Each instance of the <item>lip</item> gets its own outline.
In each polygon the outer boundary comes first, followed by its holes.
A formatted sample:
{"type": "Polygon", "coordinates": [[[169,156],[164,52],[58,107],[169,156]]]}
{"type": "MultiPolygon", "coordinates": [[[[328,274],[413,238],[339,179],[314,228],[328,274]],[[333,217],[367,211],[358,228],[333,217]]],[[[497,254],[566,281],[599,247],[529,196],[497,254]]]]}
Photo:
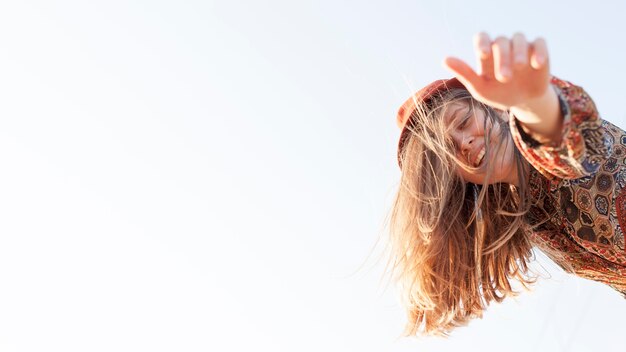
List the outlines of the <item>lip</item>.
{"type": "Polygon", "coordinates": [[[475,148],[471,154],[470,155],[470,159],[469,157],[472,166],[476,165],[476,158],[482,149],[486,147],[485,146],[484,144],[479,147],[475,148]]]}

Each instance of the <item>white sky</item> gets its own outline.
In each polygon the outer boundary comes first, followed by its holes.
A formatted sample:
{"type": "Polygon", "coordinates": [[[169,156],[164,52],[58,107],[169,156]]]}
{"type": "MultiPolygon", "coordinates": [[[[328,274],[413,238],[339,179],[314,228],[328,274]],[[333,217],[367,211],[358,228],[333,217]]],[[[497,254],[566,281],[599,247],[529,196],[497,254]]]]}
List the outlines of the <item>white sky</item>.
{"type": "Polygon", "coordinates": [[[494,36],[522,31],[532,38],[541,35],[548,41],[554,74],[585,87],[595,100],[604,119],[626,128],[623,39],[625,6],[616,2],[388,1],[384,2],[284,1],[21,1],[0,3],[0,351],[567,351],[624,351],[622,316],[626,316],[626,301],[608,287],[566,275],[544,258],[539,262],[553,278],[541,280],[532,292],[491,308],[483,319],[455,331],[450,339],[397,339],[405,320],[392,288],[380,281],[384,262],[375,260],[383,245],[375,244],[398,182],[396,109],[412,91],[437,78],[449,76],[440,63],[447,54],[472,60],[471,37],[482,29],[494,36]]]}

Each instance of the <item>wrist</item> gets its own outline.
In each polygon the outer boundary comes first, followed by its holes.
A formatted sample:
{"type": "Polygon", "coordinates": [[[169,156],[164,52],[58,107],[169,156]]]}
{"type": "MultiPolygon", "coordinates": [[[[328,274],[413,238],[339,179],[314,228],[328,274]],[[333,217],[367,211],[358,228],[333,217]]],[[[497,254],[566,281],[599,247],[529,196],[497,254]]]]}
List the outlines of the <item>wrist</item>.
{"type": "Polygon", "coordinates": [[[543,92],[540,94],[531,98],[524,99],[524,100],[510,107],[510,111],[527,112],[538,112],[544,110],[548,107],[555,105],[555,101],[558,105],[558,97],[556,92],[552,84],[548,84],[543,92]]]}
{"type": "Polygon", "coordinates": [[[511,113],[518,119],[525,131],[538,141],[545,143],[558,143],[560,140],[560,135],[562,123],[562,118],[560,109],[558,96],[554,87],[550,84],[543,94],[535,98],[526,100],[523,104],[516,105],[510,108],[511,113]]]}

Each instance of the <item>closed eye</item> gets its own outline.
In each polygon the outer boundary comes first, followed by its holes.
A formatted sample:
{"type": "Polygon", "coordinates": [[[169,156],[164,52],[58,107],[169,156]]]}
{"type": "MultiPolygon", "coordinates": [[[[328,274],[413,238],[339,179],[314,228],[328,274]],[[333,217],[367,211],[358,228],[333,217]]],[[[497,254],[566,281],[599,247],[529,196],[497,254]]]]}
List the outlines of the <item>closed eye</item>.
{"type": "Polygon", "coordinates": [[[472,114],[468,114],[468,116],[467,114],[459,125],[458,127],[461,129],[462,129],[466,126],[469,119],[471,115],[472,114]]]}
{"type": "Polygon", "coordinates": [[[459,128],[463,129],[466,125],[468,120],[469,120],[469,118],[465,118],[459,126],[459,128]]]}

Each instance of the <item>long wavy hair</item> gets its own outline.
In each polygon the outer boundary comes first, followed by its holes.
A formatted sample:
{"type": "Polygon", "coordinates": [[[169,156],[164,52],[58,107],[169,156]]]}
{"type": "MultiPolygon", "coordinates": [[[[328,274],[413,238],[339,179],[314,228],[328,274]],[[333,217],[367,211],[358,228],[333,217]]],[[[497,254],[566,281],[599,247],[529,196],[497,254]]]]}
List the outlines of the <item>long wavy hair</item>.
{"type": "Polygon", "coordinates": [[[496,110],[473,99],[467,90],[453,89],[430,100],[428,104],[418,104],[409,121],[410,133],[399,156],[402,167],[401,181],[389,218],[389,259],[387,267],[399,290],[401,302],[407,312],[408,320],[403,335],[448,335],[453,328],[467,324],[472,319],[480,316],[492,301],[501,302],[505,297],[518,294],[511,282],[517,280],[525,289],[537,279],[526,266],[533,254],[526,221],[523,217],[530,207],[526,186],[528,165],[512,143],[503,143],[498,147],[490,148],[489,138],[498,130],[502,141],[511,137],[504,112],[496,110]],[[487,165],[484,186],[465,182],[458,173],[458,166],[474,172],[478,170],[458,158],[454,143],[447,132],[450,127],[443,118],[452,105],[460,103],[467,104],[471,114],[479,108],[485,112],[485,131],[486,161],[492,153],[500,154],[495,148],[513,148],[520,186],[489,182],[494,168],[487,165]],[[500,129],[492,128],[499,123],[500,129]]]}

